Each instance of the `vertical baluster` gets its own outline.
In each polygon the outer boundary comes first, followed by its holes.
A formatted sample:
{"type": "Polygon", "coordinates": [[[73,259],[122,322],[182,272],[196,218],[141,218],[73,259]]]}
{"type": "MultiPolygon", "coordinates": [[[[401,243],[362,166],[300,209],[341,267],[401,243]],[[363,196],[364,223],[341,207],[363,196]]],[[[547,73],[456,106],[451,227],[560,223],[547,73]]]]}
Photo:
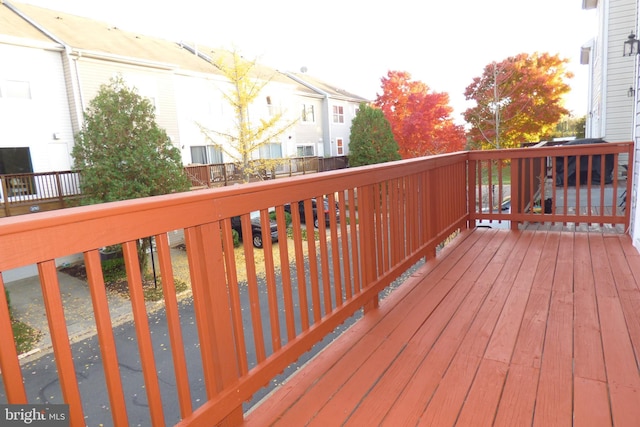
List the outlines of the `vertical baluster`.
{"type": "Polygon", "coordinates": [[[111,412],[114,425],[126,425],[128,421],[126,405],[120,373],[115,341],[108,303],[105,285],[101,267],[100,255],[97,249],[84,253],[84,260],[95,320],[99,345],[109,399],[111,412]]]}
{"type": "Polygon", "coordinates": [[[269,212],[264,208],[260,213],[261,226],[263,243],[263,250],[265,270],[265,275],[267,287],[267,299],[268,301],[271,335],[272,348],[275,352],[281,348],[281,339],[279,315],[278,298],[275,275],[275,268],[273,256],[273,250],[271,238],[271,230],[269,212]]]}
{"type": "Polygon", "coordinates": [[[57,273],[54,260],[38,263],[38,268],[46,313],[59,376],[61,389],[65,403],[69,404],[70,420],[72,425],[77,426],[84,425],[84,417],[75,368],[72,355],[57,273]]]}
{"type": "Polygon", "coordinates": [[[6,297],[4,281],[1,273],[0,275],[0,330],[9,332],[3,338],[3,344],[0,348],[0,368],[7,398],[9,404],[20,404],[27,403],[27,398],[18,357],[12,326],[11,317],[6,297]]]}
{"type": "Polygon", "coordinates": [[[162,234],[155,236],[158,259],[160,267],[160,273],[162,280],[162,288],[165,304],[165,308],[166,314],[175,374],[176,378],[176,385],[181,414],[181,418],[185,418],[192,413],[190,385],[184,349],[185,347],[180,324],[180,318],[171,261],[171,257],[167,234],[162,234]]]}
{"type": "Polygon", "coordinates": [[[145,388],[152,422],[154,426],[160,426],[164,425],[164,420],[161,397],[153,348],[142,286],[142,281],[136,241],[130,241],[123,244],[123,252],[125,263],[130,296],[138,346],[140,353],[140,361],[145,383],[145,388]]]}
{"type": "Polygon", "coordinates": [[[288,252],[288,244],[287,227],[284,206],[281,205],[276,207],[276,219],[278,231],[278,240],[280,260],[280,267],[284,305],[287,336],[288,341],[292,341],[296,335],[296,329],[294,311],[293,294],[291,276],[290,262],[288,252]]]}

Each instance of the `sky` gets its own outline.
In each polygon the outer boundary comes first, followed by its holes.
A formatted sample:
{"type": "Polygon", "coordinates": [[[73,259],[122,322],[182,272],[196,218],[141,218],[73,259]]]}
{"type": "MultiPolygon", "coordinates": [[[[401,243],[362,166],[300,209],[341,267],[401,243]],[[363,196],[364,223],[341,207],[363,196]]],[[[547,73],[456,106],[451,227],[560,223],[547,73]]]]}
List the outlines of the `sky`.
{"type": "Polygon", "coordinates": [[[327,0],[311,2],[307,0],[234,0],[219,1],[191,0],[169,1],[145,0],[20,0],[27,3],[103,21],[123,29],[173,40],[204,44],[215,48],[236,49],[244,56],[279,70],[298,72],[305,67],[309,75],[334,84],[347,91],[372,100],[381,92],[381,79],[390,71],[405,71],[434,91],[449,93],[453,119],[460,123],[463,111],[473,105],[464,99],[464,91],[488,64],[522,53],[547,52],[569,60],[568,70],[576,75],[569,82],[572,88],[565,105],[576,117],[587,112],[587,66],[579,63],[580,48],[596,35],[597,25],[595,10],[582,10],[582,0],[428,0],[420,3],[413,0],[327,0]]]}

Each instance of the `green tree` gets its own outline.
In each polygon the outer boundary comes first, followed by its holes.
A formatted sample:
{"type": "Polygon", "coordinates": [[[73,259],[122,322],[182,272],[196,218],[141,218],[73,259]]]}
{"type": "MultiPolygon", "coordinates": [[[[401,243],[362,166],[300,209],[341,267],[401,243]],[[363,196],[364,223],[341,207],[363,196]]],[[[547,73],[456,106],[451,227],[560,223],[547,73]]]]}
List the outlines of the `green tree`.
{"type": "Polygon", "coordinates": [[[173,146],[165,131],[156,125],[154,108],[149,100],[139,95],[136,90],[128,87],[120,76],[111,79],[109,84],[102,85],[84,115],[84,122],[81,130],[77,135],[72,154],[75,167],[81,174],[81,186],[84,204],[91,204],[138,198],[188,190],[189,182],[184,172],[179,150],[173,146]]]}
{"type": "MultiPolygon", "coordinates": [[[[173,146],[166,132],[156,124],[154,108],[149,100],[139,95],[136,90],[128,88],[121,76],[110,79],[110,83],[101,86],[97,95],[91,102],[84,115],[84,122],[81,130],[77,135],[72,154],[75,168],[80,171],[80,183],[83,196],[82,204],[92,204],[152,196],[188,190],[190,184],[184,172],[179,150],[173,146]]],[[[138,244],[138,254],[142,270],[145,271],[147,259],[145,255],[150,240],[144,239],[138,244]]]]}
{"type": "Polygon", "coordinates": [[[298,120],[284,121],[285,112],[276,108],[265,115],[251,108],[255,100],[260,96],[264,89],[273,79],[275,72],[257,65],[256,60],[245,60],[239,52],[235,51],[220,54],[214,64],[230,82],[230,88],[222,93],[223,97],[233,109],[234,115],[234,121],[230,129],[209,129],[198,123],[200,129],[210,143],[220,148],[226,156],[241,166],[244,182],[248,182],[251,176],[257,176],[262,177],[262,171],[274,168],[283,159],[272,159],[258,158],[253,154],[261,148],[271,144],[278,144],[283,134],[295,124],[298,120]]]}
{"type": "Polygon", "coordinates": [[[385,117],[381,109],[372,107],[364,103],[361,103],[358,111],[352,122],[350,135],[349,154],[349,166],[357,166],[381,163],[401,159],[398,145],[394,138],[390,123],[385,117]]]}

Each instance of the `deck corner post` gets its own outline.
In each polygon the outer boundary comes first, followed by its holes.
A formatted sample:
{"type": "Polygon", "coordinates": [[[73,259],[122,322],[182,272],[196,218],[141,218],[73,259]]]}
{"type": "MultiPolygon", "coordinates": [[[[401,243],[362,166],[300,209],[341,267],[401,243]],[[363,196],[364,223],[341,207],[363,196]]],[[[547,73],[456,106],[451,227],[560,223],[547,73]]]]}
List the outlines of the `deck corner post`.
{"type": "MultiPolygon", "coordinates": [[[[475,228],[476,201],[476,184],[477,186],[476,176],[478,165],[477,160],[469,159],[468,162],[467,180],[468,184],[467,190],[468,192],[468,208],[467,206],[468,212],[467,228],[475,228]]],[[[435,247],[434,249],[434,255],[435,253],[435,247]]]]}
{"type": "Polygon", "coordinates": [[[223,427],[234,427],[241,426],[244,422],[244,414],[242,406],[240,406],[231,411],[223,421],[218,424],[218,426],[223,427]]]}
{"type": "Polygon", "coordinates": [[[367,303],[363,306],[363,310],[364,314],[366,314],[370,312],[379,308],[379,294],[375,294],[375,296],[367,303]]]}

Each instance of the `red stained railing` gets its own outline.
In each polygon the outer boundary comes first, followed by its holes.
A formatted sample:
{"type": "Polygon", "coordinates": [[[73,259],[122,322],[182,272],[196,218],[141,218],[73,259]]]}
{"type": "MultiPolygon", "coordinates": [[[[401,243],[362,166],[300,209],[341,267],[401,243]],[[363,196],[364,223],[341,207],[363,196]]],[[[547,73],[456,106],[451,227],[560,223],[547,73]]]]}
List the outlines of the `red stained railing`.
{"type": "MultiPolygon", "coordinates": [[[[584,155],[631,153],[631,144],[611,144],[605,146],[516,150],[482,153],[457,153],[224,188],[76,208],[5,219],[0,226],[0,272],[35,263],[38,269],[61,392],[50,398],[70,404],[72,425],[85,425],[95,404],[82,389],[77,374],[54,260],[73,254],[83,254],[98,340],[107,396],[100,405],[110,408],[113,425],[127,425],[131,402],[127,397],[144,389],[148,406],[148,424],[213,425],[226,421],[234,425],[242,421],[242,404],[358,310],[366,314],[377,307],[379,293],[422,258],[435,256],[437,247],[455,232],[480,218],[531,221],[546,215],[525,210],[528,203],[548,194],[546,184],[535,190],[536,177],[549,177],[549,158],[584,155]],[[124,383],[105,286],[98,248],[122,242],[141,372],[141,384],[124,383]],[[170,351],[162,353],[152,339],[135,243],[150,236],[155,236],[158,268],[162,283],[170,351]],[[174,284],[174,268],[168,236],[183,231],[195,314],[194,326],[181,320],[174,284]],[[255,249],[249,237],[234,251],[231,218],[240,215],[243,236],[251,236],[251,211],[260,211],[264,249],[255,249]],[[492,206],[509,191],[515,204],[512,213],[483,212],[481,200],[492,206]],[[173,385],[159,384],[158,357],[170,357],[173,385]],[[185,329],[196,328],[198,353],[186,352],[185,329]],[[277,243],[269,237],[269,211],[274,211],[278,229],[277,243]],[[196,366],[202,369],[203,392],[198,390],[191,374],[196,366]],[[316,199],[320,218],[316,234],[313,229],[312,199],[316,199]],[[285,211],[291,205],[291,229],[288,236],[285,211]],[[326,224],[321,201],[325,197],[330,207],[326,224]],[[486,189],[496,185],[498,190],[485,198],[486,189]],[[497,167],[496,178],[482,170],[497,167]],[[176,402],[177,411],[168,411],[168,401],[176,402]],[[255,269],[258,258],[264,267],[262,274],[255,269]],[[506,184],[505,168],[510,168],[510,184],[506,184]],[[301,200],[305,212],[295,208],[301,200]]],[[[15,346],[11,346],[11,320],[0,275],[0,330],[5,340],[0,348],[0,366],[7,403],[27,403],[30,378],[22,373],[15,346]]],[[[579,219],[628,223],[628,215],[617,212],[579,215],[579,219]]],[[[549,221],[568,221],[576,218],[556,200],[549,221]]],[[[573,191],[555,184],[550,186],[552,194],[573,191]]],[[[551,180],[558,178],[558,169],[551,165],[551,180]]]]}
{"type": "Polygon", "coordinates": [[[479,152],[470,152],[470,186],[476,189],[470,193],[471,220],[510,221],[512,226],[542,223],[557,225],[618,227],[624,232],[629,223],[630,209],[626,209],[626,196],[631,190],[633,143],[605,143],[601,144],[544,147],[516,150],[499,150],[479,152]],[[510,210],[503,210],[499,207],[509,197],[511,201],[510,210]]]}

